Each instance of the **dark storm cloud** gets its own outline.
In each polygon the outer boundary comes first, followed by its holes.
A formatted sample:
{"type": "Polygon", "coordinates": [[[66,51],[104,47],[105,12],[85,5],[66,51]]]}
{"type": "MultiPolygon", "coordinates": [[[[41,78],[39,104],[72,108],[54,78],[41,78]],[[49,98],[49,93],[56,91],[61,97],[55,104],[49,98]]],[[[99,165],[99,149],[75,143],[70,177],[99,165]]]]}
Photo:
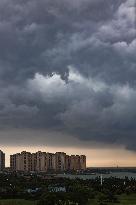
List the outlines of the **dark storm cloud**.
{"type": "MultiPolygon", "coordinates": [[[[53,130],[53,133],[58,132],[65,133],[63,143],[67,135],[76,137],[83,141],[87,141],[91,140],[100,142],[123,145],[130,149],[136,149],[136,122],[135,124],[136,112],[135,108],[136,100],[136,37],[134,0],[76,0],[72,1],[62,0],[56,0],[52,1],[48,0],[31,0],[27,1],[23,0],[1,0],[0,3],[0,128],[6,130],[15,128],[24,129],[53,130]]],[[[1,141],[6,143],[8,139],[1,136],[1,141]]],[[[37,136],[30,136],[37,144],[37,136]]],[[[17,140],[12,136],[8,140],[13,142],[17,140]]]]}

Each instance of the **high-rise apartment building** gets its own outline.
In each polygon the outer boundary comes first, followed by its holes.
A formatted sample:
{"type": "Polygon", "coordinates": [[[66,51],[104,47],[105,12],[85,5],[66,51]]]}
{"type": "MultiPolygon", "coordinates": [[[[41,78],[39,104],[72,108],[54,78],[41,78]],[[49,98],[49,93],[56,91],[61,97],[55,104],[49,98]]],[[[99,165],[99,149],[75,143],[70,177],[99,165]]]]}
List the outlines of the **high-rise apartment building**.
{"type": "Polygon", "coordinates": [[[5,153],[3,153],[0,149],[0,171],[3,171],[5,167],[5,153]]]}
{"type": "Polygon", "coordinates": [[[31,171],[32,169],[32,154],[29,152],[23,151],[23,152],[11,155],[10,156],[10,166],[13,171],[31,171]]]}
{"type": "Polygon", "coordinates": [[[21,154],[19,153],[11,155],[10,156],[10,167],[13,171],[17,171],[22,169],[21,165],[22,161],[21,158],[21,154]]]}
{"type": "Polygon", "coordinates": [[[40,151],[34,154],[36,154],[36,160],[35,164],[36,162],[35,166],[37,168],[34,170],[39,171],[49,171],[56,170],[56,163],[55,154],[43,152],[40,151]]]}
{"type": "Polygon", "coordinates": [[[71,160],[70,161],[71,157],[68,155],[66,155],[65,159],[65,163],[66,171],[70,170],[70,166],[71,160]]]}
{"type": "Polygon", "coordinates": [[[10,156],[10,164],[11,170],[16,171],[27,171],[25,172],[32,171],[42,172],[55,171],[59,172],[66,171],[72,171],[81,170],[85,170],[86,168],[86,156],[82,155],[81,156],[77,155],[72,155],[70,156],[63,152],[56,152],[55,154],[51,153],[48,153],[39,151],[35,153],[32,153],[24,151],[23,152],[15,154],[10,156]]]}
{"type": "Polygon", "coordinates": [[[36,153],[32,153],[31,156],[31,169],[34,171],[36,171],[37,161],[37,154],[36,153]]]}
{"type": "Polygon", "coordinates": [[[46,155],[47,159],[46,157],[47,165],[47,171],[51,171],[56,170],[56,155],[52,153],[46,153],[46,155]]]}
{"type": "Polygon", "coordinates": [[[80,168],[81,170],[85,170],[86,168],[86,156],[85,155],[81,155],[80,158],[80,168]]]}
{"type": "Polygon", "coordinates": [[[45,153],[40,151],[39,151],[37,152],[36,153],[36,165],[35,170],[38,171],[43,171],[43,168],[46,172],[45,168],[44,163],[44,157],[45,153]]]}
{"type": "Polygon", "coordinates": [[[20,166],[21,170],[26,171],[31,171],[32,169],[32,157],[30,152],[23,151],[23,153],[22,151],[20,157],[21,161],[20,166]]]}
{"type": "Polygon", "coordinates": [[[16,158],[16,154],[12,155],[10,155],[10,168],[14,171],[16,168],[16,163],[15,165],[16,161],[15,158],[16,158]]]}
{"type": "Polygon", "coordinates": [[[56,158],[56,171],[65,171],[66,169],[66,153],[62,152],[56,152],[55,156],[56,158]]]}

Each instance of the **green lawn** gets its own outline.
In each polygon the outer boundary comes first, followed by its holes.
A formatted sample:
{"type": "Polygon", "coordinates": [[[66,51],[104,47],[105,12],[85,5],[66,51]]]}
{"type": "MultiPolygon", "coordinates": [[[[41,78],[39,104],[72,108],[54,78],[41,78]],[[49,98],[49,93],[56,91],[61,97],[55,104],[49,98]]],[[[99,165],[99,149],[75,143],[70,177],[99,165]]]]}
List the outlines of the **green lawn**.
{"type": "MultiPolygon", "coordinates": [[[[36,205],[36,201],[32,201],[21,199],[6,199],[4,200],[0,200],[0,205],[36,205]]],[[[112,204],[114,203],[108,203],[108,205],[136,205],[136,194],[132,194],[130,195],[123,195],[119,196],[119,199],[120,203],[112,204]]],[[[90,200],[89,204],[87,205],[98,205],[97,201],[95,200],[90,200]]]]}
{"type": "MultiPolygon", "coordinates": [[[[133,194],[127,195],[124,194],[118,197],[120,203],[113,203],[115,204],[111,203],[108,203],[108,205],[136,205],[136,194],[133,194]]],[[[90,201],[88,205],[98,205],[97,200],[90,200],[90,201]]]]}
{"type": "Polygon", "coordinates": [[[129,195],[122,195],[120,198],[120,203],[121,201],[120,205],[136,205],[136,194],[131,195],[133,194],[129,195]]]}
{"type": "Polygon", "coordinates": [[[22,199],[7,199],[3,200],[0,200],[0,205],[36,205],[36,202],[32,201],[30,201],[22,199]]]}

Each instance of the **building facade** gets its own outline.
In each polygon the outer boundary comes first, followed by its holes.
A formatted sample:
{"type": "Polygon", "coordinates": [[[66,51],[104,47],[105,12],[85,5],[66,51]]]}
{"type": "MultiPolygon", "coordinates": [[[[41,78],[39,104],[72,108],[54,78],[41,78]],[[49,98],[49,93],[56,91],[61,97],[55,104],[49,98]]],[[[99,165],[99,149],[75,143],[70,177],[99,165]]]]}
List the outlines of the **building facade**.
{"type": "Polygon", "coordinates": [[[66,153],[62,152],[56,152],[55,157],[56,167],[56,171],[65,171],[66,169],[66,153]]]}
{"type": "Polygon", "coordinates": [[[27,172],[31,171],[42,172],[47,172],[52,171],[59,172],[68,171],[85,170],[86,168],[86,156],[84,155],[78,156],[80,155],[72,155],[70,156],[63,152],[56,152],[55,154],[51,153],[48,153],[39,151],[35,153],[32,153],[24,151],[23,152],[11,155],[10,158],[10,167],[12,171],[22,171],[27,172]]]}
{"type": "Polygon", "coordinates": [[[3,171],[5,167],[5,153],[3,153],[0,149],[0,171],[3,171]]]}
{"type": "Polygon", "coordinates": [[[82,170],[85,170],[86,168],[86,156],[85,155],[81,155],[80,158],[80,167],[81,165],[80,169],[82,170]]]}

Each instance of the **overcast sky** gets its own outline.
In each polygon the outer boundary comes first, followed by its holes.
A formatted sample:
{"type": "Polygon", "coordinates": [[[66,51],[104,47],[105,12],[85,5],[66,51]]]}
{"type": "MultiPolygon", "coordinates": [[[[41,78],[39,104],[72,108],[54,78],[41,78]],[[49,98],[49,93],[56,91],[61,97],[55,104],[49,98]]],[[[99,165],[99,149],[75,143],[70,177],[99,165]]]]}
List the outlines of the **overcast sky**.
{"type": "Polygon", "coordinates": [[[6,146],[30,145],[39,146],[45,144],[52,146],[70,147],[71,146],[87,148],[95,147],[97,148],[104,147],[122,147],[127,150],[136,152],[136,25],[135,0],[52,0],[0,0],[0,144],[6,146]]]}

